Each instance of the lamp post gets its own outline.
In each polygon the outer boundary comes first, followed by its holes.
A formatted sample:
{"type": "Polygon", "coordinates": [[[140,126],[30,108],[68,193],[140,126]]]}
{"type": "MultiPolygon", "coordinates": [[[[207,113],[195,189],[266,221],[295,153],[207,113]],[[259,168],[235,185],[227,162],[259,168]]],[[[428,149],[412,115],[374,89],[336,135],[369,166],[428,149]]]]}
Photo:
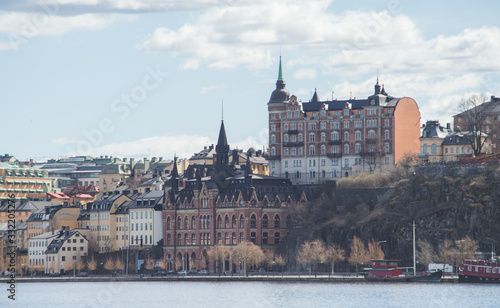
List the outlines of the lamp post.
{"type": "Polygon", "coordinates": [[[494,260],[495,246],[495,240],[491,238],[486,238],[487,240],[491,240],[492,242],[492,247],[491,256],[491,260],[494,260]]]}

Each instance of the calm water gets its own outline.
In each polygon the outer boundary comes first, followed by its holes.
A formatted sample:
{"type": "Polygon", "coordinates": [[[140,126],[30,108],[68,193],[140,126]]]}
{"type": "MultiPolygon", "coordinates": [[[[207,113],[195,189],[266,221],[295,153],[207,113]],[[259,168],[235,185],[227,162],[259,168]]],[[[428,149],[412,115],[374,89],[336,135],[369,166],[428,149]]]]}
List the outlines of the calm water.
{"type": "Polygon", "coordinates": [[[7,299],[7,292],[2,287],[0,307],[69,307],[73,308],[84,307],[148,307],[233,307],[403,307],[500,307],[500,285],[449,284],[445,283],[431,284],[325,283],[278,283],[256,282],[85,282],[76,283],[67,282],[63,283],[17,283],[16,302],[7,299]]]}

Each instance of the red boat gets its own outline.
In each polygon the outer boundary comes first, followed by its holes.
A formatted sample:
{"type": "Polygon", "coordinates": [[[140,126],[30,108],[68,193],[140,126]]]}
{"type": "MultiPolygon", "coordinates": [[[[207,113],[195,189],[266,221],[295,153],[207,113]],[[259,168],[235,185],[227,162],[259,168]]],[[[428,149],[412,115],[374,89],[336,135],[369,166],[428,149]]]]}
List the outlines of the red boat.
{"type": "Polygon", "coordinates": [[[459,270],[459,282],[479,282],[484,283],[488,282],[499,283],[500,281],[500,263],[494,260],[464,260],[463,266],[459,270]]]}
{"type": "Polygon", "coordinates": [[[440,270],[430,273],[423,272],[423,273],[418,275],[410,274],[406,271],[410,268],[398,267],[398,260],[372,260],[372,268],[367,268],[368,273],[364,278],[369,281],[386,282],[439,282],[442,276],[443,272],[440,270]]]}

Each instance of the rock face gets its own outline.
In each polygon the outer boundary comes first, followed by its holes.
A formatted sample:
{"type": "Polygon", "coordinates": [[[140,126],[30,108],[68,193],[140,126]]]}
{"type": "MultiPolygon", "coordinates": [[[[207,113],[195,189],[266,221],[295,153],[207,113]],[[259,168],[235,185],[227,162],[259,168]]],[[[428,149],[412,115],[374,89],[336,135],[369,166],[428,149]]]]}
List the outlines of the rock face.
{"type": "Polygon", "coordinates": [[[412,220],[416,222],[416,239],[427,240],[436,250],[445,239],[458,240],[467,236],[478,241],[480,251],[491,251],[492,238],[500,247],[500,167],[483,168],[478,174],[478,168],[460,166],[455,170],[449,168],[437,175],[431,173],[416,175],[400,181],[390,188],[367,189],[337,189],[332,196],[332,205],[336,212],[322,224],[307,228],[295,228],[281,248],[287,250],[287,255],[295,252],[303,241],[319,238],[328,244],[340,244],[349,254],[349,246],[354,235],[358,236],[366,243],[373,238],[377,241],[387,241],[381,244],[387,258],[399,259],[408,265],[412,263],[412,220]]]}

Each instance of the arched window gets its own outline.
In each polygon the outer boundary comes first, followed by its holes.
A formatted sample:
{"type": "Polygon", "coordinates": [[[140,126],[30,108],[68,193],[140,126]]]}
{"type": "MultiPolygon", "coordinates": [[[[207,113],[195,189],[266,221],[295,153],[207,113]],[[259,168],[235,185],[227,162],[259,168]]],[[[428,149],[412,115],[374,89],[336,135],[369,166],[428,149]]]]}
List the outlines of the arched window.
{"type": "Polygon", "coordinates": [[[390,139],[390,134],[389,130],[385,130],[384,133],[385,140],[386,139],[390,139]]]}
{"type": "Polygon", "coordinates": [[[244,217],[242,213],[240,216],[240,220],[239,218],[240,222],[240,228],[244,228],[244,217]]]}
{"type": "Polygon", "coordinates": [[[314,145],[310,145],[309,150],[309,155],[315,155],[315,147],[314,145]]]}
{"type": "Polygon", "coordinates": [[[229,245],[229,234],[227,231],[225,234],[225,245],[229,245]]]}
{"type": "Polygon", "coordinates": [[[185,216],[184,223],[184,229],[188,229],[188,223],[189,219],[188,221],[188,216],[185,216]]]}
{"type": "Polygon", "coordinates": [[[191,229],[196,229],[196,225],[195,225],[196,223],[196,219],[194,215],[191,220],[191,229]]]}
{"type": "Polygon", "coordinates": [[[229,222],[229,218],[227,214],[225,217],[225,228],[230,228],[229,222]]]}
{"type": "Polygon", "coordinates": [[[347,141],[349,140],[349,133],[350,132],[346,131],[344,133],[344,140],[347,141]]]}
{"type": "Polygon", "coordinates": [[[181,229],[181,218],[179,215],[177,219],[177,224],[176,229],[181,229]]]}
{"type": "Polygon", "coordinates": [[[167,218],[166,228],[167,230],[171,230],[171,219],[169,215],[167,218]]]}
{"type": "Polygon", "coordinates": [[[192,245],[196,245],[196,236],[193,232],[191,239],[191,243],[192,245]]]}
{"type": "Polygon", "coordinates": [[[361,131],[356,131],[355,134],[355,139],[356,141],[360,141],[361,139],[361,131]]]}
{"type": "Polygon", "coordinates": [[[256,228],[256,218],[255,214],[253,214],[251,215],[250,224],[250,228],[256,228]]]}
{"type": "Polygon", "coordinates": [[[289,140],[288,134],[285,134],[284,137],[284,142],[288,142],[289,140]]]}
{"type": "Polygon", "coordinates": [[[217,226],[218,228],[222,228],[222,219],[220,215],[219,215],[217,219],[217,226]]]}
{"type": "Polygon", "coordinates": [[[346,143],[344,146],[344,153],[348,154],[349,152],[349,144],[346,143]]]}
{"type": "Polygon", "coordinates": [[[309,136],[309,142],[315,142],[315,134],[314,133],[310,133],[309,136]]]}
{"type": "Polygon", "coordinates": [[[426,144],[424,144],[423,147],[423,153],[428,153],[428,148],[426,144]]]}
{"type": "Polygon", "coordinates": [[[268,228],[268,218],[267,214],[264,214],[262,221],[262,228],[268,228]]]}
{"type": "Polygon", "coordinates": [[[337,131],[333,131],[331,134],[331,139],[332,141],[339,140],[339,133],[337,131]]]}
{"type": "Polygon", "coordinates": [[[262,239],[262,244],[268,244],[268,234],[267,232],[263,232],[262,239]]]}
{"type": "Polygon", "coordinates": [[[271,149],[271,154],[272,156],[276,156],[276,149],[277,148],[273,147],[271,149]]]}
{"type": "Polygon", "coordinates": [[[323,131],[321,134],[321,142],[326,142],[326,135],[323,131]]]}
{"type": "Polygon", "coordinates": [[[237,239],[236,234],[234,231],[232,234],[232,239],[231,244],[233,244],[233,245],[237,244],[237,239]]]}
{"type": "MultiPolygon", "coordinates": [[[[436,154],[437,150],[436,146],[437,145],[433,144],[431,146],[431,152],[432,154],[436,154]]],[[[464,153],[464,149],[462,146],[462,153],[464,153]]]]}
{"type": "Polygon", "coordinates": [[[251,232],[250,237],[251,242],[255,244],[256,244],[256,232],[251,232]]]}
{"type": "Polygon", "coordinates": [[[222,244],[222,236],[220,232],[217,234],[217,244],[220,244],[218,245],[222,244]]]}
{"type": "Polygon", "coordinates": [[[236,228],[237,226],[237,222],[236,217],[233,213],[232,220],[232,228],[236,228]]]}
{"type": "Polygon", "coordinates": [[[286,228],[290,228],[292,224],[291,223],[291,217],[292,216],[288,215],[286,217],[286,228]]]}
{"type": "Polygon", "coordinates": [[[170,246],[171,244],[171,234],[167,234],[167,246],[170,246]]]}
{"type": "Polygon", "coordinates": [[[298,135],[298,142],[303,142],[303,136],[300,132],[298,135]]]}
{"type": "Polygon", "coordinates": [[[280,217],[277,213],[274,217],[274,227],[276,228],[280,228],[280,217]]]}
{"type": "Polygon", "coordinates": [[[207,221],[206,228],[209,229],[210,229],[210,224],[211,220],[210,216],[207,216],[207,221]]]}
{"type": "Polygon", "coordinates": [[[321,145],[321,153],[322,155],[326,155],[326,146],[325,145],[321,145]]]}
{"type": "Polygon", "coordinates": [[[182,235],[179,233],[177,236],[177,245],[182,245],[182,235]]]}
{"type": "Polygon", "coordinates": [[[186,233],[184,237],[184,242],[186,246],[189,245],[189,235],[186,233]]]}
{"type": "Polygon", "coordinates": [[[271,144],[275,144],[276,142],[276,140],[275,135],[272,135],[271,138],[271,144]]]}
{"type": "Polygon", "coordinates": [[[199,224],[199,228],[202,229],[204,228],[204,220],[202,215],[200,215],[199,224]]]}

